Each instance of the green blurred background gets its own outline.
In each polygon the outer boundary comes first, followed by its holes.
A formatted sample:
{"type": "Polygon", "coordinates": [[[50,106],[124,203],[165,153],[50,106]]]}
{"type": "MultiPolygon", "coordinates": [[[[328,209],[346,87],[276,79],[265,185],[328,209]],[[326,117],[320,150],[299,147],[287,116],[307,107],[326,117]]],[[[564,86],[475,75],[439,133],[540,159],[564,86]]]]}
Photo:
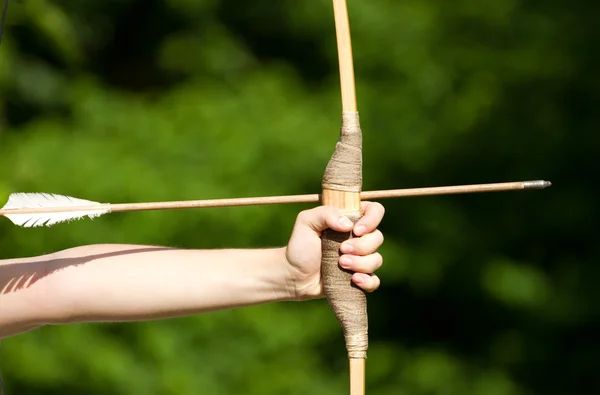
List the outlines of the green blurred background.
{"type": "MultiPolygon", "coordinates": [[[[595,175],[599,149],[599,3],[593,1],[349,0],[359,104],[364,135],[364,190],[545,179],[554,182],[549,190],[383,200],[387,213],[381,228],[385,235],[381,290],[369,296],[370,329],[367,392],[372,395],[567,395],[600,393],[596,361],[599,357],[600,295],[596,227],[598,191],[595,175]]],[[[331,1],[136,0],[102,1],[24,0],[10,4],[5,40],[0,47],[0,200],[17,191],[52,192],[113,203],[289,194],[319,193],[321,176],[339,134],[341,108],[333,15],[331,1]]],[[[1,342],[0,365],[9,395],[46,394],[247,394],[347,394],[347,359],[339,327],[324,301],[268,305],[161,322],[48,327],[1,342]]],[[[119,214],[45,229],[20,229],[6,220],[0,221],[0,258],[31,256],[89,243],[140,243],[196,248],[261,247],[285,244],[301,205],[119,214]]]]}

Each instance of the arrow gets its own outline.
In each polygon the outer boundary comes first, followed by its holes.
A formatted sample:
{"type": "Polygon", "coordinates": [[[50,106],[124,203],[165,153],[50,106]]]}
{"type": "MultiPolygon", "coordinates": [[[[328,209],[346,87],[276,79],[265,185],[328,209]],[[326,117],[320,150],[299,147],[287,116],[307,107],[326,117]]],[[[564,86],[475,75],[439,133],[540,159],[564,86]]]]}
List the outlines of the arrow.
{"type": "MultiPolygon", "coordinates": [[[[134,203],[123,203],[119,204],[101,203],[55,194],[42,193],[15,193],[10,195],[7,203],[0,211],[0,216],[6,217],[16,225],[24,227],[52,226],[59,223],[82,219],[86,217],[93,219],[106,214],[120,212],[160,210],[225,207],[304,203],[319,203],[323,197],[319,194],[295,195],[263,197],[235,198],[162,202],[134,203]]],[[[528,190],[543,189],[552,185],[549,181],[533,181],[434,187],[388,190],[360,192],[361,200],[375,200],[391,198],[425,196],[459,194],[508,191],[513,190],[528,190]]]]}

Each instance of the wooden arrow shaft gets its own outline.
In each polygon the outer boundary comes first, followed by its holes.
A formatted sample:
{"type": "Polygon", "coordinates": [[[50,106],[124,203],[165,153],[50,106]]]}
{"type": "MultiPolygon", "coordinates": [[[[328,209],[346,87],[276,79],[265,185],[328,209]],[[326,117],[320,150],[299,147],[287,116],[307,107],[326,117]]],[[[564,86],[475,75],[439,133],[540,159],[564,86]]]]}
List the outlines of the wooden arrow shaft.
{"type": "MultiPolygon", "coordinates": [[[[319,194],[307,194],[305,195],[295,195],[264,197],[232,198],[203,200],[137,203],[106,204],[102,206],[83,206],[16,209],[0,209],[0,216],[12,214],[28,214],[62,212],[88,211],[99,210],[109,207],[112,213],[118,212],[139,211],[226,207],[283,204],[320,203],[323,197],[319,194]]],[[[514,182],[487,184],[481,184],[403,189],[371,191],[360,192],[361,200],[376,200],[392,198],[477,193],[532,189],[543,189],[551,184],[545,181],[525,181],[521,182],[514,182]]]]}
{"type": "MultiPolygon", "coordinates": [[[[195,208],[204,208],[282,204],[320,203],[322,199],[322,194],[307,194],[303,195],[295,195],[264,197],[234,198],[173,202],[115,204],[111,205],[111,212],[151,210],[159,210],[195,208]]],[[[430,187],[421,188],[369,191],[360,193],[361,200],[376,200],[393,198],[456,194],[492,192],[527,189],[524,182],[511,182],[507,183],[487,184],[456,186],[430,187]]]]}

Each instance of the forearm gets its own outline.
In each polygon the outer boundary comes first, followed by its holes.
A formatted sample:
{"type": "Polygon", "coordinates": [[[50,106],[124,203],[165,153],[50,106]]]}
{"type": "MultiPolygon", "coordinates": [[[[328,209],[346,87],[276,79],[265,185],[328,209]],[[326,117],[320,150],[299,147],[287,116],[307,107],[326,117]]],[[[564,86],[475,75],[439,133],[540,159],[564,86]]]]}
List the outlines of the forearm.
{"type": "Polygon", "coordinates": [[[3,284],[4,291],[0,295],[0,337],[9,335],[19,328],[51,323],[152,320],[291,299],[290,285],[287,281],[284,249],[242,250],[183,250],[158,247],[115,245],[99,245],[74,248],[44,257],[10,261],[0,266],[0,270],[13,273],[0,278],[21,278],[20,283],[3,284]],[[25,283],[29,277],[34,279],[29,284],[25,283]]]}

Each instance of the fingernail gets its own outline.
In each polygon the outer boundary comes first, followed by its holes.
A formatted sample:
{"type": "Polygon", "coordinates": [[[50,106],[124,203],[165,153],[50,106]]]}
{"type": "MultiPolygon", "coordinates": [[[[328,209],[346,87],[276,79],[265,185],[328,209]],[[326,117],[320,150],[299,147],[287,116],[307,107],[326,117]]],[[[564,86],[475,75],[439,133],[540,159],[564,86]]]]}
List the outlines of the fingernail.
{"type": "Polygon", "coordinates": [[[360,235],[364,234],[366,231],[366,227],[363,225],[357,226],[354,232],[355,234],[360,235]]]}
{"type": "Polygon", "coordinates": [[[343,256],[340,259],[340,266],[344,267],[342,268],[347,268],[351,265],[352,261],[349,257],[343,256]]]}
{"type": "Polygon", "coordinates": [[[351,244],[347,243],[343,243],[340,248],[340,250],[344,253],[350,253],[354,251],[354,248],[351,244]]]}
{"type": "Polygon", "coordinates": [[[352,221],[346,217],[340,217],[339,220],[340,224],[346,227],[348,227],[353,225],[352,221]]]}

